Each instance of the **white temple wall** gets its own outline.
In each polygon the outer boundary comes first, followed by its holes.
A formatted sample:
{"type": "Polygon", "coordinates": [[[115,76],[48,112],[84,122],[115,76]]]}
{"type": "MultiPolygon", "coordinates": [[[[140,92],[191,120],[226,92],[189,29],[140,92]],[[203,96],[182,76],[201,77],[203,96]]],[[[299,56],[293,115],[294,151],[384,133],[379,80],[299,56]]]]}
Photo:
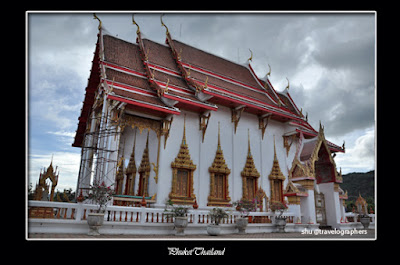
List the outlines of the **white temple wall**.
{"type": "MultiPolygon", "coordinates": [[[[231,171],[228,182],[229,186],[229,194],[232,202],[242,199],[242,181],[241,172],[245,164],[248,151],[248,130],[249,128],[251,151],[256,168],[261,175],[258,180],[258,184],[270,199],[270,185],[268,177],[271,171],[274,157],[274,134],[275,136],[276,153],[282,173],[285,175],[286,179],[283,184],[284,190],[288,181],[288,170],[291,166],[296,150],[297,140],[293,143],[290,149],[289,156],[286,155],[286,150],[283,146],[283,134],[291,130],[291,126],[276,121],[270,120],[265,132],[263,140],[257,116],[243,112],[237,127],[236,135],[234,131],[234,124],[231,120],[231,109],[219,105],[218,111],[213,111],[202,143],[202,132],[199,128],[199,114],[182,110],[181,115],[174,115],[165,150],[164,146],[164,136],[161,137],[160,148],[158,183],[155,183],[155,173],[152,165],[149,180],[149,195],[157,194],[157,200],[156,207],[163,207],[170,193],[172,184],[172,170],[171,165],[179,151],[182,140],[185,114],[186,114],[186,138],[191,158],[197,167],[194,173],[194,193],[200,208],[206,207],[210,190],[210,176],[208,169],[214,160],[217,147],[218,135],[218,122],[220,122],[220,139],[225,161],[231,171]]],[[[124,164],[127,168],[133,147],[135,131],[136,130],[136,141],[135,156],[137,171],[139,168],[146,142],[147,128],[141,132],[138,128],[133,129],[127,126],[122,133],[120,143],[120,152],[123,152],[125,160],[124,164]]],[[[150,163],[157,163],[157,155],[158,141],[156,133],[150,129],[149,140],[149,153],[150,163]]],[[[139,180],[137,172],[135,182],[135,194],[137,193],[139,180]]]]}

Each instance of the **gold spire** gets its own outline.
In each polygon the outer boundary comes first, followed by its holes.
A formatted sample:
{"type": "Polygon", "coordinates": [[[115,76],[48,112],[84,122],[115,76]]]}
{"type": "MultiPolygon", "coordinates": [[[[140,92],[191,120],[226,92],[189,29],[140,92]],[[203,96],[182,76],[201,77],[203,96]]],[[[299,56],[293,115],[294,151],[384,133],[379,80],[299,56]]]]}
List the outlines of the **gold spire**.
{"type": "Polygon", "coordinates": [[[211,167],[209,168],[209,172],[228,174],[230,174],[230,170],[226,164],[221,146],[220,139],[220,124],[218,121],[218,141],[216,154],[213,162],[211,167]]]}
{"type": "Polygon", "coordinates": [[[184,116],[184,128],[183,133],[182,144],[183,146],[183,144],[186,145],[186,113],[184,116]]]}
{"type": "Polygon", "coordinates": [[[249,127],[248,129],[248,155],[251,155],[250,138],[249,131],[249,127]]]}
{"type": "Polygon", "coordinates": [[[138,172],[150,172],[149,152],[148,146],[149,136],[149,129],[148,132],[147,137],[146,144],[142,157],[141,164],[140,164],[138,172]]]}
{"type": "Polygon", "coordinates": [[[241,173],[242,177],[260,177],[260,173],[257,170],[255,166],[253,158],[251,152],[250,141],[249,128],[248,131],[248,152],[245,165],[241,173]]]}
{"type": "Polygon", "coordinates": [[[132,20],[133,24],[137,26],[137,30],[136,33],[139,34],[140,33],[140,29],[139,25],[135,22],[134,18],[134,14],[132,14],[132,20]]]}
{"type": "Polygon", "coordinates": [[[189,149],[187,144],[186,141],[186,115],[185,113],[184,120],[184,124],[183,135],[181,144],[180,149],[177,156],[174,161],[171,164],[172,167],[183,168],[192,169],[196,169],[196,165],[194,165],[189,153],[189,149]]]}
{"type": "Polygon", "coordinates": [[[136,139],[136,134],[137,130],[135,130],[134,138],[134,142],[132,151],[128,165],[126,170],[126,174],[133,173],[135,175],[137,170],[135,161],[135,157],[136,139]]]}
{"type": "Polygon", "coordinates": [[[218,122],[218,138],[217,151],[220,150],[221,150],[220,139],[220,122],[218,122]]]}
{"type": "Polygon", "coordinates": [[[279,162],[277,158],[276,151],[275,138],[275,134],[274,136],[274,156],[273,165],[271,171],[271,172],[268,177],[271,181],[271,179],[276,179],[285,180],[285,177],[281,171],[279,164],[279,162]]]}
{"type": "Polygon", "coordinates": [[[97,16],[94,12],[93,14],[94,18],[92,19],[97,19],[99,22],[98,29],[100,30],[102,27],[102,22],[97,16]]]}

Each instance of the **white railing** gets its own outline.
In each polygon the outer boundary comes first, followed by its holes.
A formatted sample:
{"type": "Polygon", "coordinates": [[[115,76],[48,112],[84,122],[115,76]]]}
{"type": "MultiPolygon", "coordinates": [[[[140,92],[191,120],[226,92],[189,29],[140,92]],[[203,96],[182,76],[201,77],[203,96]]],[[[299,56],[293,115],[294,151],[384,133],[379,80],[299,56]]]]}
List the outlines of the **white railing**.
{"type": "MultiPolygon", "coordinates": [[[[346,212],[345,215],[346,219],[347,217],[347,222],[351,223],[355,223],[360,221],[358,219],[359,215],[360,214],[351,212],[346,212]]],[[[370,218],[372,223],[376,222],[375,221],[375,214],[368,214],[368,215],[370,218]]]]}
{"type": "MultiPolygon", "coordinates": [[[[53,202],[39,201],[29,201],[28,206],[28,214],[29,218],[41,218],[64,219],[75,220],[77,221],[86,220],[88,213],[93,212],[97,209],[97,206],[92,204],[53,202]]],[[[104,217],[106,222],[127,222],[144,224],[145,223],[173,223],[173,218],[166,214],[163,208],[130,207],[122,206],[108,206],[104,217]]],[[[207,224],[211,223],[211,218],[209,214],[209,210],[198,210],[190,209],[188,212],[188,220],[189,224],[207,224]]],[[[249,223],[271,223],[274,215],[272,212],[250,212],[249,217],[249,223]]],[[[234,224],[240,215],[239,211],[228,211],[228,217],[223,219],[220,223],[224,224],[234,224]]],[[[293,224],[294,214],[287,212],[283,214],[288,217],[287,222],[293,224]]]]}

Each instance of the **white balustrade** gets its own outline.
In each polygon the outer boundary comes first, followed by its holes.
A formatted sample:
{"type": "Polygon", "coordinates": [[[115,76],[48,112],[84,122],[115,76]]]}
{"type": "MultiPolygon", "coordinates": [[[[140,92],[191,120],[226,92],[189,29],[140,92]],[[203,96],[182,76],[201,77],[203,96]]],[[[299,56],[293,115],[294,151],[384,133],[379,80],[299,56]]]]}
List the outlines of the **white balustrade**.
{"type": "MultiPolygon", "coordinates": [[[[105,221],[122,222],[151,223],[171,223],[173,222],[172,218],[165,214],[164,209],[160,208],[130,207],[122,206],[107,206],[105,214],[105,221]]],[[[62,219],[86,220],[88,213],[97,211],[97,206],[92,204],[55,202],[37,201],[29,201],[28,207],[31,212],[34,208],[53,208],[54,219],[62,219]]],[[[209,210],[198,210],[190,209],[188,212],[188,217],[189,223],[198,224],[207,224],[211,223],[211,218],[209,214],[209,210]]],[[[269,223],[275,213],[269,212],[250,212],[249,214],[250,220],[261,223],[265,222],[269,223]]],[[[223,219],[221,223],[224,224],[230,224],[235,223],[236,218],[240,217],[240,213],[237,211],[227,211],[228,217],[223,219]]],[[[293,219],[294,214],[286,211],[283,215],[293,219]]],[[[35,217],[40,219],[40,215],[35,217]]]]}

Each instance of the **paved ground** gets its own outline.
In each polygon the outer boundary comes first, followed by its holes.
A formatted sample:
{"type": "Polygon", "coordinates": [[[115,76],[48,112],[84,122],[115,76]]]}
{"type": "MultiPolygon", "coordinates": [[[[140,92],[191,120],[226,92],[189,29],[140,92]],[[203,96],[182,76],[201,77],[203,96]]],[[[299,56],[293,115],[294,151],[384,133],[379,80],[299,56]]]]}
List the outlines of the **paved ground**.
{"type": "MultiPolygon", "coordinates": [[[[206,235],[189,235],[182,237],[177,237],[174,235],[168,235],[164,236],[160,235],[109,235],[91,236],[84,234],[28,234],[28,239],[54,239],[69,240],[73,239],[94,240],[101,239],[110,240],[108,239],[139,240],[143,239],[146,240],[193,240],[199,239],[214,240],[214,239],[221,240],[246,240],[257,239],[261,240],[280,239],[322,239],[336,239],[351,240],[364,239],[371,240],[375,239],[375,229],[369,229],[367,230],[356,230],[359,234],[355,234],[354,230],[346,231],[349,232],[353,231],[354,235],[346,234],[341,235],[340,232],[345,233],[345,230],[341,231],[336,231],[336,234],[316,234],[315,230],[312,234],[304,233],[268,233],[246,234],[242,235],[238,234],[221,235],[217,237],[214,237],[206,235]]],[[[335,230],[317,230],[318,232],[325,233],[335,233],[335,230]]]]}

